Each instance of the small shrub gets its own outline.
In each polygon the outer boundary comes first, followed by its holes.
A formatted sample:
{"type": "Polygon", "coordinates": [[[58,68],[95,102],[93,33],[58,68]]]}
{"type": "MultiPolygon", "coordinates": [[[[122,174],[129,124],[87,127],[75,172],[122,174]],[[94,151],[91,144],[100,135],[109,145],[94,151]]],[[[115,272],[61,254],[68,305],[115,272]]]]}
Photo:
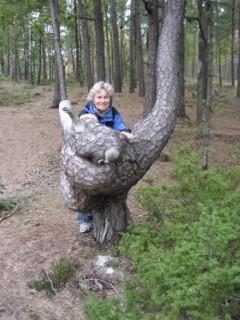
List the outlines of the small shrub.
{"type": "Polygon", "coordinates": [[[34,289],[38,291],[45,290],[47,294],[55,294],[57,289],[59,289],[67,283],[72,277],[73,276],[76,269],[76,263],[71,259],[64,257],[60,257],[60,259],[53,265],[52,270],[51,272],[47,272],[43,270],[40,275],[39,279],[30,281],[28,283],[28,287],[32,289],[34,289]]]}
{"type": "Polygon", "coordinates": [[[0,214],[1,212],[2,211],[7,211],[12,209],[18,204],[19,200],[15,197],[8,197],[0,199],[0,214]]]}
{"type": "Polygon", "coordinates": [[[230,155],[237,160],[240,160],[240,144],[236,145],[230,145],[229,148],[230,155]]]}

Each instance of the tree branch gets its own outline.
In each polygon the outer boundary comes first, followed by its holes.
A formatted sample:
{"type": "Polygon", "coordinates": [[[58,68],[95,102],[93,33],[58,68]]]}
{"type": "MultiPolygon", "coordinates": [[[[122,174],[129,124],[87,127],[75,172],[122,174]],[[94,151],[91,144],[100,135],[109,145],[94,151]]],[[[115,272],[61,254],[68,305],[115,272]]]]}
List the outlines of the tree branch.
{"type": "Polygon", "coordinates": [[[19,205],[16,205],[14,209],[8,214],[5,215],[4,211],[3,214],[3,215],[0,220],[0,224],[5,220],[15,214],[19,208],[19,205]]]}

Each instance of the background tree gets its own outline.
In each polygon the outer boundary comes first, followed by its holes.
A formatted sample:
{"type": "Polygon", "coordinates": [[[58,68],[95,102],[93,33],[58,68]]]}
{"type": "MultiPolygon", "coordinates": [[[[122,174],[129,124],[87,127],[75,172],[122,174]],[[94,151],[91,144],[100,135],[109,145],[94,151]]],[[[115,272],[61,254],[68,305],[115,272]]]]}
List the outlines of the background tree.
{"type": "Polygon", "coordinates": [[[61,100],[65,100],[67,99],[67,95],[65,81],[65,77],[63,61],[61,50],[60,31],[59,18],[58,20],[59,11],[59,7],[58,0],[49,0],[51,14],[53,31],[54,37],[55,60],[55,73],[58,79],[55,83],[57,83],[57,86],[55,86],[55,93],[54,102],[59,104],[61,100]]]}
{"type": "Polygon", "coordinates": [[[89,90],[93,85],[94,84],[92,67],[91,60],[90,42],[90,38],[88,26],[87,13],[86,6],[83,0],[78,0],[79,5],[80,21],[81,29],[82,33],[83,53],[84,63],[86,72],[87,86],[89,90]]]}
{"type": "Polygon", "coordinates": [[[231,18],[231,83],[234,88],[235,85],[235,61],[234,63],[235,55],[235,0],[232,0],[231,11],[232,11],[231,18]]]}
{"type": "Polygon", "coordinates": [[[158,15],[159,7],[159,1],[155,0],[156,1],[150,1],[144,0],[144,4],[148,15],[148,68],[147,73],[146,90],[144,104],[144,116],[148,114],[154,106],[156,99],[156,71],[157,53],[159,34],[159,13],[158,15]]]}
{"type": "Polygon", "coordinates": [[[97,79],[98,81],[105,80],[106,80],[105,61],[105,50],[104,33],[103,26],[102,9],[101,0],[93,0],[94,10],[95,25],[96,43],[96,59],[97,79]]]}
{"type": "Polygon", "coordinates": [[[240,97],[240,0],[238,0],[238,60],[237,77],[237,97],[240,97]]]}
{"type": "Polygon", "coordinates": [[[120,55],[119,40],[119,36],[117,20],[116,0],[110,0],[110,15],[112,31],[113,48],[114,56],[113,54],[114,60],[113,58],[114,68],[114,73],[113,77],[114,81],[113,80],[115,91],[118,92],[122,92],[122,79],[121,64],[120,55]]]}
{"type": "Polygon", "coordinates": [[[130,28],[129,47],[130,54],[129,69],[129,91],[130,93],[134,92],[137,86],[136,75],[136,58],[137,52],[136,33],[136,27],[135,18],[137,13],[136,12],[135,1],[131,0],[130,15],[130,28]]]}
{"type": "Polygon", "coordinates": [[[143,53],[142,40],[141,25],[140,6],[140,2],[137,0],[131,0],[134,4],[135,10],[134,8],[135,13],[135,17],[134,19],[135,23],[135,27],[136,47],[136,58],[137,68],[136,66],[137,72],[137,78],[138,82],[139,94],[140,97],[144,97],[145,93],[145,81],[144,70],[143,53]]]}

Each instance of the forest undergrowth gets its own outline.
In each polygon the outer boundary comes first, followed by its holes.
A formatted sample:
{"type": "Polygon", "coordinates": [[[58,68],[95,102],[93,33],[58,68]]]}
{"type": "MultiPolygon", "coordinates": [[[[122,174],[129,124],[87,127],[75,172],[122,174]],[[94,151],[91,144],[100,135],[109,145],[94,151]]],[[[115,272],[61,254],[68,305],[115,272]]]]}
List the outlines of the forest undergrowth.
{"type": "Polygon", "coordinates": [[[187,147],[180,147],[174,158],[176,165],[173,177],[177,182],[177,186],[166,186],[142,187],[137,190],[139,200],[150,214],[149,219],[142,223],[131,225],[127,233],[125,233],[116,249],[118,254],[126,256],[131,260],[135,272],[134,277],[125,283],[123,296],[119,299],[104,301],[92,296],[85,305],[85,312],[88,320],[98,319],[111,320],[170,320],[191,319],[202,320],[239,319],[240,313],[240,215],[240,167],[228,168],[211,168],[205,172],[200,169],[200,153],[190,153],[187,147]]]}

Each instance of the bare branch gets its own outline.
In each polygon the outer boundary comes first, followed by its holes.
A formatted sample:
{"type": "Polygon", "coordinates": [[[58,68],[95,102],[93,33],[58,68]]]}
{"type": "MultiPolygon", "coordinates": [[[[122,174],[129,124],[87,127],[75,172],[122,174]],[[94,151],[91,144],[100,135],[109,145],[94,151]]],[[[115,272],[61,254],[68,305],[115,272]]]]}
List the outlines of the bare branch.
{"type": "Polygon", "coordinates": [[[19,205],[16,205],[12,211],[11,212],[7,214],[7,212],[3,212],[3,215],[0,220],[0,224],[5,220],[10,217],[14,215],[17,211],[19,209],[19,205]]]}
{"type": "Polygon", "coordinates": [[[114,291],[116,295],[120,295],[119,291],[116,288],[111,282],[98,278],[87,278],[83,280],[86,281],[93,282],[101,289],[99,290],[103,290],[103,285],[102,287],[101,283],[105,285],[108,288],[113,290],[114,291]]]}
{"type": "Polygon", "coordinates": [[[51,288],[51,289],[55,295],[57,292],[53,285],[53,283],[48,273],[48,271],[43,270],[43,272],[47,278],[48,282],[49,281],[51,288]]]}

